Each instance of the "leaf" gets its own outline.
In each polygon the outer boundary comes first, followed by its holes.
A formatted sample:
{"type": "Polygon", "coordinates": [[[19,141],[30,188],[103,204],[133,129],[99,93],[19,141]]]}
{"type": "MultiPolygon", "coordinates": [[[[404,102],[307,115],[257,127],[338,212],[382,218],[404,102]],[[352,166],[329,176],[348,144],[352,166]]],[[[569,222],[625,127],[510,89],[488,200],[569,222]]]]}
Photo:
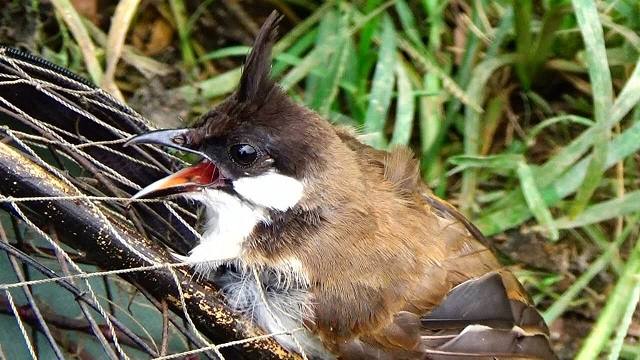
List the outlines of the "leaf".
{"type": "Polygon", "coordinates": [[[405,68],[405,64],[399,59],[396,63],[395,69],[397,78],[397,88],[398,94],[396,106],[396,115],[393,133],[391,143],[393,145],[408,145],[411,138],[413,127],[413,122],[415,114],[415,98],[413,95],[413,89],[409,77],[405,68]]]}
{"type": "Polygon", "coordinates": [[[574,228],[596,223],[620,217],[636,212],[640,212],[640,191],[635,191],[626,194],[623,196],[589,206],[586,210],[573,219],[569,218],[564,218],[556,220],[556,227],[563,229],[574,228]]]}
{"type": "MultiPolygon", "coordinates": [[[[477,219],[475,223],[485,235],[489,236],[517,226],[531,217],[531,213],[524,200],[520,194],[509,194],[509,201],[503,202],[501,207],[492,212],[477,219]]],[[[584,178],[591,154],[548,185],[542,185],[540,179],[543,174],[539,171],[533,171],[536,183],[547,206],[552,206],[575,191],[580,185],[584,178]]],[[[640,151],[640,121],[636,123],[612,140],[608,148],[605,167],[609,167],[630,155],[640,151]]]]}
{"type": "Polygon", "coordinates": [[[338,93],[339,84],[342,79],[346,69],[348,52],[346,48],[348,45],[347,37],[349,33],[346,27],[346,19],[342,18],[337,24],[337,28],[332,29],[333,33],[341,34],[325,40],[327,41],[326,46],[330,46],[331,48],[335,49],[333,55],[330,59],[326,73],[318,80],[315,93],[308,103],[312,108],[316,109],[321,116],[328,116],[332,105],[338,93]]]}
{"type": "MultiPolygon", "coordinates": [[[[508,54],[485,60],[474,69],[467,91],[467,95],[474,99],[483,101],[486,97],[487,83],[492,74],[501,67],[507,64],[514,62],[517,58],[514,54],[508,54]]],[[[470,156],[477,155],[479,150],[480,128],[480,113],[471,107],[467,106],[465,110],[464,137],[464,154],[470,156]]],[[[474,196],[476,188],[477,175],[473,169],[468,169],[463,173],[462,188],[460,196],[461,209],[464,213],[468,214],[474,202],[474,196]]]]}
{"type": "Polygon", "coordinates": [[[481,156],[460,155],[451,157],[447,160],[450,163],[457,166],[456,171],[452,173],[461,171],[468,168],[480,168],[503,169],[509,170],[513,169],[517,169],[519,163],[524,162],[524,157],[519,154],[497,154],[499,155],[481,156]]]}
{"type": "Polygon", "coordinates": [[[384,135],[384,130],[387,114],[391,101],[394,83],[395,43],[395,33],[392,21],[388,16],[384,16],[382,23],[382,29],[381,42],[378,59],[374,73],[368,107],[365,119],[364,128],[366,133],[370,135],[369,144],[377,148],[382,148],[386,146],[387,141],[384,135]]]}
{"type": "MultiPolygon", "coordinates": [[[[600,22],[596,3],[592,0],[572,0],[576,16],[586,49],[586,56],[593,95],[594,115],[596,123],[605,123],[610,115],[613,99],[613,92],[602,26],[600,22]]],[[[602,127],[596,131],[592,157],[582,185],[578,190],[570,211],[570,216],[575,216],[583,211],[602,179],[608,140],[610,136],[609,129],[602,127]]]]}
{"type": "Polygon", "coordinates": [[[92,80],[96,84],[100,84],[103,76],[103,71],[97,58],[96,49],[90,38],[87,30],[84,26],[79,14],[78,14],[69,0],[52,0],[51,2],[55,8],[60,14],[74,36],[82,52],[85,63],[92,80]]]}
{"type": "Polygon", "coordinates": [[[517,173],[521,186],[521,190],[524,195],[527,204],[537,221],[548,231],[549,235],[553,241],[557,241],[559,238],[558,230],[554,223],[553,218],[536,184],[530,167],[524,162],[524,161],[518,162],[517,173]]]}
{"type": "MultiPolygon", "coordinates": [[[[339,18],[335,11],[329,11],[319,23],[318,35],[315,41],[315,45],[314,50],[318,50],[313,59],[309,59],[314,63],[313,67],[317,67],[321,70],[326,70],[325,66],[316,66],[322,64],[326,64],[331,55],[335,53],[336,49],[335,46],[338,39],[341,38],[336,31],[339,24],[339,18]]],[[[316,95],[318,85],[321,79],[325,77],[324,71],[317,74],[312,73],[308,67],[306,74],[308,74],[305,83],[305,92],[304,94],[305,104],[312,106],[316,95]]]]}

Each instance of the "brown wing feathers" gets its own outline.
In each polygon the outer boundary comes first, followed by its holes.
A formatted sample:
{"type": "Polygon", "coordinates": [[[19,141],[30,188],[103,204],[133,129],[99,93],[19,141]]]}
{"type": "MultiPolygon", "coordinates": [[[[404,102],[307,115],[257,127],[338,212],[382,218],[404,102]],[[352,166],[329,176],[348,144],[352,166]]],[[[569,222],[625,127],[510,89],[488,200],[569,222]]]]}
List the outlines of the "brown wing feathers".
{"type": "Polygon", "coordinates": [[[496,271],[458,285],[447,295],[440,305],[422,319],[422,326],[427,334],[423,339],[428,348],[435,351],[428,356],[435,358],[456,358],[462,356],[482,356],[502,358],[527,358],[550,359],[555,358],[548,343],[548,330],[542,318],[528,300],[521,297],[520,289],[510,291],[507,287],[521,287],[509,271],[496,271]],[[510,293],[517,294],[516,298],[510,297],[510,293]]]}

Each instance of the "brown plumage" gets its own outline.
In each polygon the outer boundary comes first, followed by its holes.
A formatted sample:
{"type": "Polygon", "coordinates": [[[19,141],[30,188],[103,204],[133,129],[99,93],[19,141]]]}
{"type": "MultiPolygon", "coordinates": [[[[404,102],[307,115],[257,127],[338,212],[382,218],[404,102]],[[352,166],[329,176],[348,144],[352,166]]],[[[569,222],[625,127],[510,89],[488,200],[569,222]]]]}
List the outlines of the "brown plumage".
{"type": "MultiPolygon", "coordinates": [[[[213,162],[227,182],[274,172],[304,184],[304,194],[294,205],[284,210],[268,208],[265,216],[270,220],[257,223],[242,242],[239,256],[242,266],[266,272],[270,269],[293,272],[304,279],[295,290],[303,290],[310,312],[303,320],[310,333],[318,337],[327,353],[313,353],[318,357],[336,357],[346,359],[449,359],[469,357],[476,359],[554,358],[548,339],[548,329],[516,278],[499,264],[479,231],[450,205],[434,196],[420,179],[417,162],[409,150],[400,147],[389,152],[377,150],[363,144],[347,129],[333,126],[314,112],[292,101],[269,77],[270,58],[278,17],[273,13],[262,28],[247,61],[238,90],[228,99],[203,117],[199,125],[166,142],[144,138],[136,142],[153,142],[191,149],[202,154],[213,162]],[[243,167],[229,159],[229,144],[250,144],[256,151],[256,160],[243,167]],[[282,270],[285,263],[300,264],[293,270],[282,270]]],[[[251,203],[230,188],[223,190],[251,203]]]]}

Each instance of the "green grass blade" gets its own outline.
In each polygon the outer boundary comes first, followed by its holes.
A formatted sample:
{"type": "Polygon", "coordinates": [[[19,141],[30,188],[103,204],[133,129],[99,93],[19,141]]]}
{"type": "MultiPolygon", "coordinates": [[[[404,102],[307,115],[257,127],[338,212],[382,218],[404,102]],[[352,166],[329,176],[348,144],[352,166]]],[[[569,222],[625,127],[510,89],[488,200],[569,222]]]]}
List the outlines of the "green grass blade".
{"type": "MultiPolygon", "coordinates": [[[[322,58],[318,59],[314,59],[317,64],[324,63],[329,60],[330,54],[334,54],[336,50],[334,46],[340,37],[335,30],[339,25],[339,18],[335,11],[329,11],[320,22],[319,25],[318,35],[315,41],[315,49],[321,49],[322,58]]],[[[311,106],[316,98],[317,91],[319,84],[324,76],[324,72],[320,71],[319,73],[307,72],[308,76],[306,76],[304,98],[306,104],[311,106]]],[[[321,69],[326,69],[323,67],[318,67],[321,69]]],[[[313,55],[316,57],[319,55],[313,55]]]]}
{"type": "Polygon", "coordinates": [[[415,99],[411,82],[403,61],[400,58],[396,63],[395,67],[397,79],[397,91],[398,93],[396,105],[396,114],[394,128],[391,143],[393,145],[408,145],[411,138],[413,127],[413,122],[415,115],[415,99]]]}
{"type": "Polygon", "coordinates": [[[530,167],[523,161],[518,163],[517,173],[521,186],[521,190],[525,198],[527,204],[537,221],[547,230],[550,237],[553,241],[557,241],[559,238],[559,233],[554,221],[551,213],[548,208],[537,187],[530,167]]]}
{"type": "Polygon", "coordinates": [[[217,59],[228,57],[237,56],[246,56],[250,50],[250,46],[244,46],[241,45],[237,46],[231,46],[215,50],[204,55],[199,58],[198,61],[201,62],[217,59]]]}
{"type": "MultiPolygon", "coordinates": [[[[605,123],[610,115],[613,99],[612,81],[607,58],[603,31],[595,1],[591,0],[572,0],[574,10],[586,49],[586,57],[593,94],[594,114],[596,123],[605,123]]],[[[610,133],[608,129],[603,128],[596,131],[592,158],[587,171],[587,175],[582,185],[578,190],[570,211],[570,216],[575,216],[584,210],[593,194],[600,183],[603,175],[603,166],[606,159],[607,144],[610,133]]]]}
{"type": "Polygon", "coordinates": [[[395,5],[395,9],[398,14],[402,27],[408,38],[412,41],[414,45],[419,47],[423,47],[423,43],[419,32],[416,25],[416,20],[414,16],[413,12],[407,3],[403,0],[396,0],[395,5]]]}
{"type": "Polygon", "coordinates": [[[56,10],[62,17],[78,44],[82,52],[84,60],[91,78],[95,84],[101,84],[103,73],[103,71],[96,54],[96,50],[95,46],[91,40],[87,30],[83,24],[81,17],[75,9],[70,0],[52,0],[52,3],[56,10]]]}
{"type": "Polygon", "coordinates": [[[460,155],[451,157],[446,161],[458,167],[454,171],[449,173],[450,174],[469,168],[475,168],[498,169],[508,170],[517,169],[518,165],[524,160],[524,156],[517,154],[496,154],[498,155],[480,156],[460,155]]]}
{"type": "Polygon", "coordinates": [[[394,83],[395,43],[395,31],[391,20],[388,16],[384,16],[382,23],[382,28],[381,43],[377,62],[374,73],[368,107],[365,119],[364,128],[366,134],[370,135],[369,144],[377,148],[381,148],[385,147],[387,142],[384,133],[386,118],[391,101],[394,83]]]}
{"type": "Polygon", "coordinates": [[[630,328],[636,308],[640,300],[640,278],[634,277],[635,283],[631,292],[630,299],[627,304],[621,320],[616,330],[616,334],[611,343],[608,360],[615,360],[620,358],[620,354],[626,337],[630,328]]]}
{"type": "Polygon", "coordinates": [[[566,290],[563,293],[549,308],[544,311],[543,316],[546,323],[550,324],[564,313],[581,291],[585,289],[591,281],[594,278],[604,270],[618,252],[618,248],[622,245],[624,238],[620,237],[615,242],[610,244],[606,251],[599,256],[595,261],[591,262],[589,266],[576,280],[572,282],[571,286],[566,290]]]}
{"type": "Polygon", "coordinates": [[[204,98],[213,98],[227,94],[234,90],[241,76],[241,68],[236,68],[203,81],[194,84],[181,87],[177,89],[178,93],[189,103],[195,103],[204,98]]]}
{"type": "Polygon", "coordinates": [[[524,156],[517,154],[500,154],[496,155],[483,156],[469,155],[459,155],[450,157],[447,162],[457,166],[446,174],[450,176],[464,170],[473,168],[478,169],[489,169],[512,170],[518,168],[518,164],[524,161],[524,156]]]}
{"type": "Polygon", "coordinates": [[[574,218],[564,218],[556,220],[556,226],[561,229],[574,228],[596,223],[619,217],[636,212],[640,212],[640,191],[634,191],[628,193],[623,196],[589,206],[581,214],[574,218]]]}
{"type": "Polygon", "coordinates": [[[634,70],[616,99],[611,109],[611,115],[607,125],[612,126],[623,118],[640,100],[640,58],[635,66],[634,70]]]}
{"type": "MultiPolygon", "coordinates": [[[[362,29],[359,35],[358,49],[357,53],[358,57],[361,61],[359,63],[359,78],[367,78],[371,68],[373,66],[375,57],[373,50],[373,41],[376,30],[379,26],[380,18],[380,14],[376,10],[382,2],[382,0],[367,0],[365,5],[364,12],[365,17],[371,14],[375,14],[375,17],[363,24],[362,29]]],[[[366,84],[362,82],[361,86],[364,87],[366,84]]]]}
{"type": "MultiPolygon", "coordinates": [[[[531,213],[521,195],[518,197],[513,197],[514,201],[509,201],[500,208],[481,217],[474,221],[483,233],[489,236],[517,226],[531,217],[531,213]]],[[[565,197],[575,192],[583,181],[590,158],[589,156],[579,162],[560,177],[546,186],[540,184],[539,179],[541,173],[534,171],[534,176],[544,199],[548,206],[552,206],[565,197]]],[[[640,121],[636,123],[612,140],[607,153],[606,168],[610,167],[628,156],[640,151],[640,121]]]]}
{"type": "Polygon", "coordinates": [[[611,293],[607,298],[607,302],[599,316],[589,335],[588,335],[575,359],[580,360],[595,359],[601,353],[617,325],[622,318],[627,307],[632,298],[633,292],[638,280],[637,275],[640,270],[640,239],[637,239],[633,249],[625,265],[624,272],[611,293]]]}
{"type": "Polygon", "coordinates": [[[525,90],[529,90],[531,85],[530,62],[530,54],[532,50],[532,42],[531,21],[533,8],[533,4],[531,0],[514,0],[513,5],[516,21],[515,20],[516,43],[516,49],[520,60],[515,63],[516,72],[525,90]]]}
{"type": "MultiPolygon", "coordinates": [[[[513,54],[509,54],[485,60],[474,69],[472,77],[467,90],[467,95],[476,100],[484,100],[487,94],[485,92],[487,83],[492,74],[498,69],[503,66],[511,63],[518,58],[513,54]]],[[[470,156],[477,155],[479,150],[480,134],[480,117],[481,113],[470,107],[466,107],[465,111],[464,134],[464,154],[470,156]]],[[[460,197],[461,208],[462,212],[468,215],[473,205],[476,188],[477,176],[475,169],[468,169],[463,175],[461,192],[460,197]]]]}
{"type": "Polygon", "coordinates": [[[313,96],[310,100],[310,106],[318,111],[321,116],[328,116],[332,105],[338,93],[340,82],[346,69],[348,52],[346,48],[349,43],[344,34],[348,34],[344,21],[341,21],[337,33],[342,35],[332,38],[333,43],[327,43],[327,45],[335,49],[335,51],[330,60],[326,74],[323,74],[317,83],[313,96]]]}
{"type": "Polygon", "coordinates": [[[188,24],[188,20],[186,7],[184,1],[180,0],[169,0],[170,7],[174,18],[180,41],[181,52],[184,65],[187,69],[193,68],[196,64],[196,57],[191,45],[190,34],[190,30],[188,24]]]}

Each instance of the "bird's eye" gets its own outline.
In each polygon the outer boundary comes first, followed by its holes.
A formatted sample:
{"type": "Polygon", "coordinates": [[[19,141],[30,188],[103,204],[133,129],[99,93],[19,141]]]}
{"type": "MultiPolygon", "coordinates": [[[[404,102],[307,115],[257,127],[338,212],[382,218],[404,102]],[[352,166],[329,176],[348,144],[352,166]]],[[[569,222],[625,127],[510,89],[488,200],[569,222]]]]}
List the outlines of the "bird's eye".
{"type": "Polygon", "coordinates": [[[248,144],[234,144],[229,149],[229,154],[232,160],[239,165],[244,166],[249,166],[255,162],[258,156],[258,151],[252,146],[248,144]]]}

